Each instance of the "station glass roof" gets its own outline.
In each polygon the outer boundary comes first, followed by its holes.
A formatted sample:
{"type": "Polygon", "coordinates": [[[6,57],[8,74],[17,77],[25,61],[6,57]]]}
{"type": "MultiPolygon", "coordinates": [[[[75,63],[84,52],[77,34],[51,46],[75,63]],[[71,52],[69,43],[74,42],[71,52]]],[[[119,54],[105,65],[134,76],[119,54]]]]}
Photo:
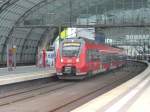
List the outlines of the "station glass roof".
{"type": "Polygon", "coordinates": [[[66,26],[70,27],[75,26],[81,24],[77,24],[77,20],[83,20],[90,21],[92,17],[95,22],[88,23],[87,21],[88,26],[92,24],[92,27],[98,27],[106,26],[101,29],[105,34],[109,38],[116,38],[117,40],[122,39],[127,35],[149,35],[150,11],[149,4],[150,6],[150,0],[0,0],[0,63],[6,61],[6,51],[7,45],[15,44],[17,47],[17,58],[18,62],[22,63],[35,61],[35,56],[37,52],[38,47],[48,30],[52,30],[54,26],[66,26]]]}

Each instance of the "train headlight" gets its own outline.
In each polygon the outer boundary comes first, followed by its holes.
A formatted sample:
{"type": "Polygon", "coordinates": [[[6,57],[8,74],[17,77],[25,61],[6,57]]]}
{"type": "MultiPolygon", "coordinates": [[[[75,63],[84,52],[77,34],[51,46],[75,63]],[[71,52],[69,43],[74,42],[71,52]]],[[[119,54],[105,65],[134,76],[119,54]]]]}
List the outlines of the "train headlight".
{"type": "Polygon", "coordinates": [[[61,63],[64,62],[63,58],[62,60],[61,58],[61,63]]]}
{"type": "Polygon", "coordinates": [[[79,57],[78,59],[77,57],[76,62],[80,62],[79,57]]]}

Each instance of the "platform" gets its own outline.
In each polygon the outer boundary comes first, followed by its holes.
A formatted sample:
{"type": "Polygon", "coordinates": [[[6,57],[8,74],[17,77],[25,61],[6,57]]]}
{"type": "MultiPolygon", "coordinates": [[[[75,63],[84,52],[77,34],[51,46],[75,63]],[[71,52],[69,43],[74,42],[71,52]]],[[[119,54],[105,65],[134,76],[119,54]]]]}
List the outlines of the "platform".
{"type": "Polygon", "coordinates": [[[38,68],[40,67],[32,66],[23,66],[21,67],[16,67],[16,69],[12,71],[8,71],[8,68],[0,68],[0,85],[12,84],[14,83],[26,81],[37,79],[43,78],[50,77],[54,75],[55,75],[55,71],[54,67],[38,68]]]}
{"type": "Polygon", "coordinates": [[[72,112],[149,112],[150,110],[150,65],[149,63],[147,69],[137,76],[121,85],[106,93],[81,106],[76,109],[71,111],[72,112]]]}

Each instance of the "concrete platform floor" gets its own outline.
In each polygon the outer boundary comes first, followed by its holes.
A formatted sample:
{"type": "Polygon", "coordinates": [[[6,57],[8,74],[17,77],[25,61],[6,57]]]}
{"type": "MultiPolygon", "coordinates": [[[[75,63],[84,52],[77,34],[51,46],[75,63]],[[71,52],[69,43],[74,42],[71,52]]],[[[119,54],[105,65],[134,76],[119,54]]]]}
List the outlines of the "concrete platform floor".
{"type": "Polygon", "coordinates": [[[121,85],[110,91],[96,98],[72,111],[70,112],[150,112],[150,65],[149,63],[147,69],[140,74],[134,78],[121,85]]]}
{"type": "Polygon", "coordinates": [[[19,82],[32,80],[42,78],[50,77],[54,75],[55,73],[55,68],[53,67],[40,68],[35,66],[24,66],[20,67],[15,67],[17,68],[12,71],[8,71],[8,68],[0,68],[0,85],[3,85],[15,83],[19,82]]]}

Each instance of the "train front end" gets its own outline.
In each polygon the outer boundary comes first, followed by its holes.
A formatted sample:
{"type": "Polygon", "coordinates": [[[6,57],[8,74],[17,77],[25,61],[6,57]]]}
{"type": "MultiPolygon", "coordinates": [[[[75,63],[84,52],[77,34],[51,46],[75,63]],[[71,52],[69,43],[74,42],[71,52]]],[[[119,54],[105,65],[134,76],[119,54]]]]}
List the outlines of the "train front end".
{"type": "Polygon", "coordinates": [[[84,48],[84,41],[81,39],[68,39],[64,40],[60,45],[60,49],[59,47],[56,58],[56,69],[57,75],[59,79],[80,79],[84,78],[84,77],[86,73],[85,74],[84,63],[85,63],[84,58],[84,54],[85,54],[83,50],[84,48]]]}

